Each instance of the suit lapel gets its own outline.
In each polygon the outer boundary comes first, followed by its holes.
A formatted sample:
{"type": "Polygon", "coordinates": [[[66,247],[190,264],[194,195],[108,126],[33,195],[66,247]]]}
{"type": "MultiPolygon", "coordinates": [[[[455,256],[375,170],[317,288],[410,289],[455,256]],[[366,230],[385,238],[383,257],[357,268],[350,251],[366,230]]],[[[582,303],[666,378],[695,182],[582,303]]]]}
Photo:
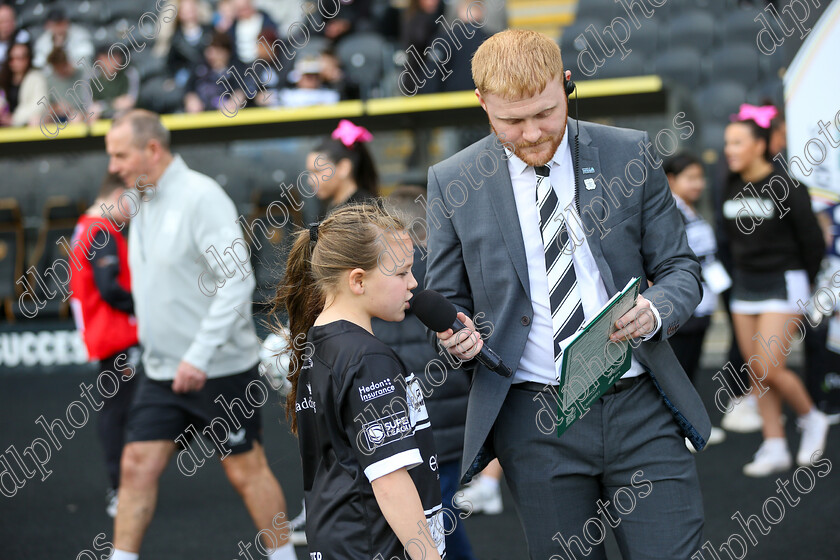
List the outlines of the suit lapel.
{"type": "Polygon", "coordinates": [[[504,150],[497,143],[493,143],[493,152],[500,162],[499,168],[495,176],[488,180],[492,189],[490,198],[492,207],[512,263],[528,298],[531,297],[525,249],[510,175],[504,150]]]}
{"type": "MultiPolygon", "coordinates": [[[[599,206],[599,201],[611,205],[608,199],[604,194],[603,181],[594,181],[601,173],[599,149],[591,144],[591,138],[587,130],[586,123],[582,123],[579,129],[579,161],[574,163],[574,137],[570,138],[570,146],[573,151],[573,165],[578,164],[577,172],[579,180],[578,191],[581,209],[589,207],[598,213],[604,209],[599,206]],[[593,208],[592,204],[593,200],[597,201],[593,208]],[[589,186],[585,185],[589,178],[589,186]]],[[[590,250],[609,294],[613,294],[617,291],[611,271],[603,254],[600,233],[596,227],[594,232],[586,238],[590,250]]],[[[573,119],[569,119],[569,125],[566,131],[576,130],[579,123],[573,119]]],[[[591,214],[589,217],[581,216],[582,223],[592,225],[591,214]]]]}

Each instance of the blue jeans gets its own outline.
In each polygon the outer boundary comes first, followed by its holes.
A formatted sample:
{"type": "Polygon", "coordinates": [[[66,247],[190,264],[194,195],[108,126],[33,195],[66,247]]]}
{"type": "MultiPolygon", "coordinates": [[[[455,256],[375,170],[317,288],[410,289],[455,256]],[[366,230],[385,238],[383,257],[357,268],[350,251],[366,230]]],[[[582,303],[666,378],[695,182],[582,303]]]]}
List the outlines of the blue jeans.
{"type": "MultiPolygon", "coordinates": [[[[445,537],[446,543],[446,554],[448,560],[476,560],[463,525],[463,521],[460,517],[460,510],[454,507],[453,498],[459,487],[459,463],[457,460],[440,464],[439,469],[443,508],[451,509],[458,521],[454,530],[445,537]]],[[[450,531],[452,527],[445,526],[446,531],[450,531]]]]}

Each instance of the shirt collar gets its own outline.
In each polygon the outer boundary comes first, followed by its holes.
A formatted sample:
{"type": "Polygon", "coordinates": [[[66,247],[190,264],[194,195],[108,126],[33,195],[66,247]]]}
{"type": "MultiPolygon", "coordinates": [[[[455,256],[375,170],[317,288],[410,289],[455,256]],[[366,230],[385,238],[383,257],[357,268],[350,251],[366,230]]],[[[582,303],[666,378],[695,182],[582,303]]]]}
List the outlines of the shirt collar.
{"type": "Polygon", "coordinates": [[[186,168],[186,164],[185,163],[179,154],[173,154],[173,158],[169,165],[166,168],[159,179],[157,186],[168,181],[171,177],[186,168]]]}
{"type": "MultiPolygon", "coordinates": [[[[562,166],[564,160],[563,155],[569,150],[568,138],[569,132],[569,128],[567,125],[565,133],[561,142],[554,154],[552,158],[548,163],[549,167],[554,166],[562,166]]],[[[518,176],[525,172],[529,168],[534,169],[516,156],[509,148],[505,147],[505,151],[508,156],[509,168],[514,176],[518,176]]]]}

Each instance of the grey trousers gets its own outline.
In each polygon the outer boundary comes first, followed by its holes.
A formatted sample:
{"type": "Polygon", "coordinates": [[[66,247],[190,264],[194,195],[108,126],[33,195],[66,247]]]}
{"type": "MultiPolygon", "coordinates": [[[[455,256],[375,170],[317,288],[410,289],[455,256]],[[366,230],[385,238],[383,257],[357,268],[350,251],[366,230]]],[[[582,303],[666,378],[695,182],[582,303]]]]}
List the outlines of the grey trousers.
{"type": "Polygon", "coordinates": [[[650,378],[646,374],[644,380],[625,390],[601,398],[559,438],[554,433],[546,435],[537,428],[536,415],[542,405],[537,392],[512,386],[496,421],[493,433],[493,444],[512,492],[532,560],[606,559],[604,541],[608,525],[612,527],[624,560],[688,560],[702,545],[703,505],[694,458],[687,448],[677,425],[650,378]]]}

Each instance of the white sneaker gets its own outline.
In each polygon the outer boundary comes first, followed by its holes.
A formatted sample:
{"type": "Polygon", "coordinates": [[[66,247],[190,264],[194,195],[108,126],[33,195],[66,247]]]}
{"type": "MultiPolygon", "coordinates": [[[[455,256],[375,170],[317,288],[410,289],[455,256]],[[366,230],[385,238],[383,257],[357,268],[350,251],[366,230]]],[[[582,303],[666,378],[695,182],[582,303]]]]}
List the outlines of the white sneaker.
{"type": "Polygon", "coordinates": [[[117,512],[118,504],[118,495],[117,490],[111,488],[107,490],[106,495],[106,499],[108,503],[106,507],[106,512],[109,517],[115,518],[117,512]]]}
{"type": "Polygon", "coordinates": [[[726,432],[722,429],[718,427],[713,426],[707,443],[709,445],[715,445],[721,443],[726,440],[726,432]]]}
{"type": "Polygon", "coordinates": [[[741,433],[749,433],[761,430],[763,423],[762,419],[758,411],[757,398],[751,394],[742,398],[740,402],[734,404],[732,410],[724,414],[720,425],[726,430],[741,433]]]}
{"type": "Polygon", "coordinates": [[[764,441],[754,456],[754,460],[743,467],[743,473],[748,476],[753,477],[763,477],[778,472],[785,471],[791,468],[792,464],[792,459],[787,447],[786,442],[783,440],[775,442],[769,441],[764,441]]]}
{"type": "Polygon", "coordinates": [[[295,546],[303,546],[307,545],[307,540],[305,530],[306,516],[305,501],[301,512],[289,522],[290,534],[290,541],[295,546]]]}
{"type": "Polygon", "coordinates": [[[825,448],[826,439],[829,426],[829,421],[826,415],[820,411],[815,409],[797,420],[798,425],[802,432],[802,437],[796,459],[799,466],[810,466],[813,460],[818,460],[822,455],[825,448]]]}
{"type": "Polygon", "coordinates": [[[503,505],[500,486],[497,485],[494,489],[485,484],[481,483],[480,479],[477,479],[467,486],[461,491],[456,493],[454,500],[455,506],[461,509],[472,510],[473,513],[484,513],[488,515],[493,515],[500,514],[503,510],[503,505]]]}

